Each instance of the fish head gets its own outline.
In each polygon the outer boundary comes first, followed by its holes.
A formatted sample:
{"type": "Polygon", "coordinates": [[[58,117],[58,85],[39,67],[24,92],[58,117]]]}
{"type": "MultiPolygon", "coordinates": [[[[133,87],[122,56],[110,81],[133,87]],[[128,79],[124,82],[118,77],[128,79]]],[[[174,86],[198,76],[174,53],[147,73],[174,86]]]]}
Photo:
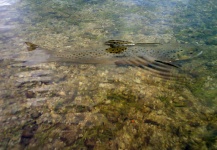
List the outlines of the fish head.
{"type": "Polygon", "coordinates": [[[202,54],[203,51],[197,46],[192,46],[186,45],[184,46],[180,46],[180,47],[175,54],[176,56],[176,60],[184,60],[193,58],[198,56],[202,54]]]}

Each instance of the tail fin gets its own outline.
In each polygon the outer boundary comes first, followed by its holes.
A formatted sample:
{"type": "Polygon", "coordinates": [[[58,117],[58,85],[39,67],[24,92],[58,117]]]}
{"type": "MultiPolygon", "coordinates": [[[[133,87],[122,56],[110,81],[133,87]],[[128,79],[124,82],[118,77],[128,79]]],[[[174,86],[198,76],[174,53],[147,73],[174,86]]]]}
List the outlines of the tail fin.
{"type": "Polygon", "coordinates": [[[20,53],[18,57],[13,60],[17,62],[22,62],[23,66],[30,66],[39,64],[43,63],[48,62],[50,57],[51,57],[51,52],[48,51],[48,50],[41,48],[37,45],[33,44],[29,42],[25,42],[25,43],[27,46],[27,48],[29,52],[20,53]]]}
{"type": "Polygon", "coordinates": [[[28,51],[32,51],[39,47],[38,45],[28,42],[25,42],[25,43],[27,46],[28,51]]]}

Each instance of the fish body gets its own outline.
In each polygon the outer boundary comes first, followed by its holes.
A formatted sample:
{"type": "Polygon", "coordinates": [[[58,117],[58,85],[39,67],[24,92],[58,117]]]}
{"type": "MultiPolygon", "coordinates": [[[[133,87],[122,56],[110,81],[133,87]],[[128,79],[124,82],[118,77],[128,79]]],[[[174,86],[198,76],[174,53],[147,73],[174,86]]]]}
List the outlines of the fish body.
{"type": "Polygon", "coordinates": [[[112,53],[120,53],[124,52],[126,56],[129,55],[144,56],[144,55],[152,57],[156,59],[157,60],[163,61],[170,62],[178,60],[183,60],[192,58],[202,53],[203,52],[199,50],[197,46],[189,44],[169,43],[165,44],[157,43],[135,43],[126,41],[118,40],[110,40],[106,42],[105,41],[105,45],[111,46],[109,47],[111,48],[107,48],[106,51],[112,53]]]}
{"type": "Polygon", "coordinates": [[[166,43],[168,44],[151,45],[144,45],[146,46],[137,45],[130,48],[132,53],[133,53],[138,56],[142,56],[144,55],[149,56],[155,59],[156,60],[167,62],[172,62],[180,60],[184,60],[193,58],[201,54],[202,52],[197,46],[189,44],[174,44],[166,43]]]}
{"type": "Polygon", "coordinates": [[[97,48],[93,49],[88,49],[67,51],[63,51],[47,50],[37,45],[33,44],[29,42],[26,42],[27,48],[30,54],[24,62],[27,66],[45,62],[67,62],[77,64],[107,64],[121,66],[128,66],[139,67],[150,71],[165,78],[170,78],[172,73],[175,67],[176,69],[181,67],[173,63],[177,61],[189,59],[196,57],[202,53],[197,46],[186,44],[176,44],[144,43],[136,43],[125,41],[115,40],[111,40],[104,43],[97,48]]]}
{"type": "Polygon", "coordinates": [[[126,61],[134,59],[138,57],[140,58],[143,57],[151,61],[156,61],[156,60],[164,62],[169,63],[179,60],[183,60],[192,58],[202,53],[197,47],[193,45],[183,44],[171,44],[149,43],[136,43],[125,41],[115,40],[111,40],[104,43],[106,45],[102,45],[95,49],[90,49],[67,51],[62,51],[62,52],[47,50],[40,47],[34,44],[27,42],[26,41],[27,47],[29,51],[37,50],[44,51],[48,56],[46,61],[58,61],[62,62],[66,61],[67,62],[89,64],[115,64],[116,61],[120,62],[121,61],[128,62],[126,61]]]}

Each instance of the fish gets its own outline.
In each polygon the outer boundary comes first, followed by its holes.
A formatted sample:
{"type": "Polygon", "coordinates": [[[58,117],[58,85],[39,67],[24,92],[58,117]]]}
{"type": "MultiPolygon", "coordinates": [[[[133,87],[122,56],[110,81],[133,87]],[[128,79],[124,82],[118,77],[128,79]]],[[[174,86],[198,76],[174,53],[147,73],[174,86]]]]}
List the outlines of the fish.
{"type": "Polygon", "coordinates": [[[126,41],[116,40],[110,40],[106,42],[105,41],[105,45],[109,45],[110,47],[109,49],[105,49],[109,52],[112,53],[116,53],[123,52],[127,49],[129,50],[125,53],[127,53],[131,55],[141,56],[146,55],[154,58],[159,61],[169,62],[173,62],[173,61],[190,59],[198,56],[202,54],[202,52],[197,46],[190,44],[169,43],[164,44],[160,43],[135,43],[126,41]]]}
{"type": "Polygon", "coordinates": [[[31,52],[33,57],[29,57],[29,58],[26,62],[33,65],[35,60],[35,63],[44,62],[68,62],[80,64],[114,64],[115,60],[120,60],[128,57],[132,54],[128,52],[132,51],[129,48],[130,44],[115,44],[118,45],[114,47],[115,43],[109,47],[105,47],[106,43],[94,49],[80,49],[78,50],[64,51],[48,50],[45,48],[39,46],[30,42],[24,42],[27,46],[27,50],[31,52]]]}
{"type": "Polygon", "coordinates": [[[145,69],[152,70],[153,72],[157,72],[161,74],[166,74],[164,75],[170,74],[171,70],[175,68],[181,68],[173,62],[182,60],[186,60],[191,59],[198,56],[202,54],[203,51],[196,46],[191,44],[169,43],[136,43],[127,41],[117,40],[110,40],[100,44],[98,48],[92,49],[87,49],[67,51],[62,51],[48,50],[37,45],[29,42],[25,42],[27,46],[28,51],[33,52],[32,57],[25,62],[30,65],[37,63],[46,62],[66,62],[78,64],[110,64],[120,66],[128,66],[139,67],[145,69]],[[34,57],[34,55],[38,55],[38,58],[34,57]]]}
{"type": "MultiPolygon", "coordinates": [[[[56,61],[70,61],[76,63],[92,63],[94,64],[99,62],[95,60],[100,60],[105,61],[105,59],[111,60],[112,61],[111,62],[120,59],[128,59],[131,57],[140,57],[145,56],[151,58],[155,60],[169,63],[170,62],[174,62],[180,60],[184,60],[193,58],[198,56],[202,54],[203,51],[198,48],[198,46],[187,44],[180,44],[176,43],[172,44],[168,43],[167,44],[155,43],[134,43],[126,41],[116,40],[110,40],[106,42],[105,41],[105,45],[109,45],[110,47],[109,48],[101,47],[94,49],[73,50],[71,51],[55,51],[47,50],[35,44],[28,42],[24,42],[27,46],[28,51],[39,50],[45,51],[51,58],[47,60],[52,62],[52,58],[56,61]]],[[[106,62],[110,62],[110,61],[106,61],[106,62]]]]}

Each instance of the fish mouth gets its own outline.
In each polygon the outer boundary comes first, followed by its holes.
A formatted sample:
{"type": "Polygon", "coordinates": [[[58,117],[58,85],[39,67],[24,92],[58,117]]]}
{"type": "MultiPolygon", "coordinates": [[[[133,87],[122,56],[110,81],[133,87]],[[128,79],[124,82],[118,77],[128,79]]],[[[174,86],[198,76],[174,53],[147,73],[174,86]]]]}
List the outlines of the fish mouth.
{"type": "Polygon", "coordinates": [[[199,53],[192,57],[192,58],[200,56],[203,52],[204,51],[200,51],[199,53]]]}
{"type": "Polygon", "coordinates": [[[181,55],[183,56],[180,55],[177,60],[177,61],[182,60],[182,61],[187,60],[189,60],[197,57],[201,55],[202,55],[203,51],[198,52],[197,53],[195,52],[191,52],[189,57],[189,55],[181,55]]]}

